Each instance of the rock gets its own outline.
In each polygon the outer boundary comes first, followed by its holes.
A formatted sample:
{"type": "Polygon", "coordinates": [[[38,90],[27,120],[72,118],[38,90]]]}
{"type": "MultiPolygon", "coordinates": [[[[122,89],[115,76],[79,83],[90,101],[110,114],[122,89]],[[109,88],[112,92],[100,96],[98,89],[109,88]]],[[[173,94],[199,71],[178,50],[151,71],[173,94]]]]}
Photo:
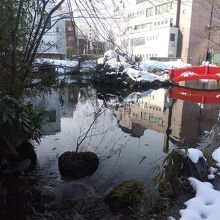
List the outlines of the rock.
{"type": "Polygon", "coordinates": [[[136,180],[129,180],[122,183],[117,186],[106,196],[104,201],[110,206],[110,208],[113,212],[117,212],[124,208],[128,207],[132,207],[136,205],[141,202],[146,195],[143,182],[136,180]]]}
{"type": "Polygon", "coordinates": [[[68,151],[68,152],[63,153],[58,159],[59,170],[62,176],[65,177],[71,177],[77,179],[87,176],[91,176],[97,169],[98,168],[99,160],[96,154],[91,152],[78,152],[80,153],[72,152],[68,151]]]}

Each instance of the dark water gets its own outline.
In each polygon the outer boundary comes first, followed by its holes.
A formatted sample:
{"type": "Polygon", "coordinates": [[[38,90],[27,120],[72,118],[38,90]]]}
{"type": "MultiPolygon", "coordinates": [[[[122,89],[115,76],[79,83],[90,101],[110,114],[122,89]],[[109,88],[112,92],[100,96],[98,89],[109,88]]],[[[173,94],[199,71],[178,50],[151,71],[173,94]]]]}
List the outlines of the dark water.
{"type": "Polygon", "coordinates": [[[204,89],[218,89],[217,83],[207,83],[197,82],[184,85],[192,88],[203,89],[203,93],[196,90],[183,90],[178,87],[167,89],[150,90],[143,92],[134,92],[126,97],[117,96],[103,91],[98,91],[91,85],[80,85],[74,84],[65,88],[63,91],[53,91],[47,94],[38,94],[38,96],[31,98],[33,104],[49,112],[48,122],[44,127],[45,134],[41,141],[40,145],[36,145],[36,150],[38,158],[38,166],[41,178],[46,179],[46,185],[53,188],[58,198],[70,198],[75,195],[70,187],[73,182],[86,185],[98,194],[102,193],[119,183],[128,179],[138,179],[144,181],[146,186],[153,189],[153,181],[158,172],[152,172],[155,168],[161,165],[163,157],[168,153],[176,146],[198,147],[207,146],[217,143],[220,140],[216,136],[216,128],[218,128],[220,104],[219,103],[220,92],[216,91],[208,92],[204,92],[204,89]],[[59,174],[58,165],[58,157],[66,151],[71,151],[75,150],[78,137],[86,131],[99,113],[102,112],[93,125],[87,137],[80,146],[80,151],[91,151],[96,153],[100,159],[100,163],[96,172],[90,177],[86,177],[79,180],[63,180],[59,174]]]}

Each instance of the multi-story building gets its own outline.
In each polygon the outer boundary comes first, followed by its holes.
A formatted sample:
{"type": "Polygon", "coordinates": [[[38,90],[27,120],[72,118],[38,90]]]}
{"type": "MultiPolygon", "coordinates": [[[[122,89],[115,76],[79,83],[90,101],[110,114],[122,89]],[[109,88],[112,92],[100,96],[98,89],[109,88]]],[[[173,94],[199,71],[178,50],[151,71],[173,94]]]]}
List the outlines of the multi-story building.
{"type": "Polygon", "coordinates": [[[178,31],[178,20],[177,16],[178,12],[177,1],[143,1],[137,0],[135,5],[132,7],[128,7],[124,6],[126,12],[123,16],[124,18],[120,20],[124,27],[124,30],[120,32],[116,42],[126,49],[129,54],[138,56],[144,59],[148,59],[152,57],[166,57],[175,58],[177,55],[178,31]]]}
{"type": "Polygon", "coordinates": [[[188,62],[194,64],[198,64],[205,60],[207,56],[207,52],[211,53],[217,50],[220,42],[219,35],[219,26],[220,4],[216,2],[206,0],[202,1],[188,0],[136,0],[136,2],[121,1],[122,4],[116,7],[115,14],[120,17],[119,22],[120,26],[115,33],[117,37],[116,43],[123,48],[127,50],[126,52],[146,59],[153,57],[181,58],[184,62],[188,62]]]}
{"type": "MultiPolygon", "coordinates": [[[[88,54],[93,52],[94,47],[98,44],[93,44],[94,37],[92,34],[91,28],[86,28],[82,29],[77,22],[70,18],[74,15],[68,12],[68,9],[60,8],[55,12],[53,16],[48,23],[46,28],[46,32],[43,37],[40,46],[38,50],[38,56],[42,57],[62,59],[71,58],[75,55],[88,54]],[[82,31],[87,30],[89,31],[82,31]]],[[[46,11],[50,11],[56,4],[52,2],[49,2],[46,11]]]]}

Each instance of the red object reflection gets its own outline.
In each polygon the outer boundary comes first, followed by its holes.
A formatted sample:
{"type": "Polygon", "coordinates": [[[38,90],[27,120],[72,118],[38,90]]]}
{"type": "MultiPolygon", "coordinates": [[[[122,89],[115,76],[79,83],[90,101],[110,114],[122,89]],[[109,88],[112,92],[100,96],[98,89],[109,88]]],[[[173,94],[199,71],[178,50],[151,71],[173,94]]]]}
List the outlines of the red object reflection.
{"type": "Polygon", "coordinates": [[[169,72],[169,76],[171,81],[176,82],[194,80],[205,79],[209,79],[220,80],[220,67],[202,66],[196,66],[192,67],[180,68],[174,69],[170,69],[169,72]]]}
{"type": "Polygon", "coordinates": [[[168,89],[167,92],[167,96],[168,98],[177,99],[194,102],[197,103],[220,103],[220,91],[211,91],[199,90],[191,89],[183,87],[178,87],[174,86],[174,87],[168,89]]]}

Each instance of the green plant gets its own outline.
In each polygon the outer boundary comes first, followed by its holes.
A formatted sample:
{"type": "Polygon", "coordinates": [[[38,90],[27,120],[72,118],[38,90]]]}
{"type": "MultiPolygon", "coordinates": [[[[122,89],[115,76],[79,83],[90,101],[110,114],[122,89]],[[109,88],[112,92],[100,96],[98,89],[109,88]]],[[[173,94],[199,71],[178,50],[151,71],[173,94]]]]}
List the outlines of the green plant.
{"type": "Polygon", "coordinates": [[[163,159],[162,165],[164,168],[159,174],[156,179],[156,187],[159,189],[160,193],[166,197],[175,197],[176,193],[183,192],[187,191],[188,187],[188,180],[187,172],[185,166],[184,161],[189,159],[182,159],[185,157],[182,157],[179,153],[177,149],[175,149],[163,159]]]}
{"type": "Polygon", "coordinates": [[[9,96],[4,96],[0,98],[0,140],[5,143],[6,147],[13,148],[26,141],[30,140],[34,140],[39,143],[42,133],[42,126],[44,115],[43,113],[35,109],[31,103],[24,104],[20,101],[13,98],[9,96]]]}

